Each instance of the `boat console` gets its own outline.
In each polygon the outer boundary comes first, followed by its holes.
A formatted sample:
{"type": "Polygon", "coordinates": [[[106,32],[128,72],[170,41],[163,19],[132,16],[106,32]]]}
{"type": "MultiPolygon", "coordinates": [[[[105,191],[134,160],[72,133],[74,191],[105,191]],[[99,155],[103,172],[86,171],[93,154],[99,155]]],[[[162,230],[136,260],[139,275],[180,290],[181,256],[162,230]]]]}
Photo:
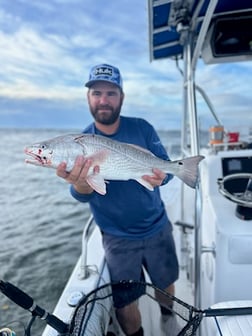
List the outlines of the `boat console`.
{"type": "Polygon", "coordinates": [[[200,274],[201,280],[201,306],[208,307],[214,303],[233,300],[252,300],[252,294],[250,290],[252,279],[252,219],[251,214],[252,206],[251,189],[252,167],[252,149],[245,149],[243,150],[230,150],[220,151],[207,155],[201,166],[201,182],[202,204],[201,221],[202,225],[201,232],[201,270],[200,274]]]}

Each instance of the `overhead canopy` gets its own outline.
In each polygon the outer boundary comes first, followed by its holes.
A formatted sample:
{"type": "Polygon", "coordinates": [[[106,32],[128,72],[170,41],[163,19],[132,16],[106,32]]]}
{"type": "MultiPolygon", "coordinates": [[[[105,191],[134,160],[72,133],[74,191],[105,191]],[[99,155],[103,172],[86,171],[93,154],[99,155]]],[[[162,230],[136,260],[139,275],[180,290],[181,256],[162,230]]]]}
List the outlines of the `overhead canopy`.
{"type": "Polygon", "coordinates": [[[252,59],[252,1],[246,0],[149,0],[149,34],[150,60],[156,60],[164,58],[182,58],[185,38],[185,32],[189,32],[193,38],[192,43],[195,45],[204,21],[211,15],[208,28],[205,33],[205,41],[204,49],[207,41],[209,49],[204,52],[207,63],[223,61],[223,57],[239,56],[241,58],[252,59]]]}

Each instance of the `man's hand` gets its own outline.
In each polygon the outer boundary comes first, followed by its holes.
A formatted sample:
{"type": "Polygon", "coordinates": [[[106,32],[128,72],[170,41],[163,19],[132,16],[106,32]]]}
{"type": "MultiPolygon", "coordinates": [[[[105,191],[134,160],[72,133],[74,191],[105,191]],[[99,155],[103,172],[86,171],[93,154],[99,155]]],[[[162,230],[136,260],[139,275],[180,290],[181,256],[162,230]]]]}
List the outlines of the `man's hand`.
{"type": "MultiPolygon", "coordinates": [[[[92,164],[92,160],[90,159],[86,159],[82,156],[78,156],[76,159],[74,166],[70,172],[66,172],[66,163],[64,162],[60,163],[57,169],[57,170],[56,174],[60,177],[64,179],[69,183],[72,184],[77,192],[85,194],[88,194],[93,192],[93,190],[86,181],[89,170],[91,168],[92,164]]],[[[97,166],[95,167],[94,168],[94,172],[98,173],[99,171],[99,167],[97,166]]]]}
{"type": "Polygon", "coordinates": [[[162,171],[156,168],[154,168],[153,171],[153,175],[146,175],[142,176],[143,179],[148,182],[154,187],[160,186],[165,178],[166,176],[166,174],[162,171]]]}

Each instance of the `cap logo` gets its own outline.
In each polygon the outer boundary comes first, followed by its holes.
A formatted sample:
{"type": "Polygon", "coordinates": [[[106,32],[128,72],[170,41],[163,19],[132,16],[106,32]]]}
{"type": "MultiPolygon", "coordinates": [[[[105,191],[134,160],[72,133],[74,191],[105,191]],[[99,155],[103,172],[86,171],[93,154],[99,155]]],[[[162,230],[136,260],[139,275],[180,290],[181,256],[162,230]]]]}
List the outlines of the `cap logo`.
{"type": "Polygon", "coordinates": [[[123,84],[121,76],[119,69],[111,65],[107,64],[101,64],[94,66],[90,71],[89,75],[89,79],[87,83],[85,83],[85,86],[89,88],[97,81],[103,81],[111,83],[118,86],[122,91],[123,87],[123,84]]]}
{"type": "Polygon", "coordinates": [[[112,75],[113,70],[111,68],[105,67],[98,67],[100,68],[96,68],[95,71],[95,76],[103,75],[112,76],[113,74],[112,75]]]}

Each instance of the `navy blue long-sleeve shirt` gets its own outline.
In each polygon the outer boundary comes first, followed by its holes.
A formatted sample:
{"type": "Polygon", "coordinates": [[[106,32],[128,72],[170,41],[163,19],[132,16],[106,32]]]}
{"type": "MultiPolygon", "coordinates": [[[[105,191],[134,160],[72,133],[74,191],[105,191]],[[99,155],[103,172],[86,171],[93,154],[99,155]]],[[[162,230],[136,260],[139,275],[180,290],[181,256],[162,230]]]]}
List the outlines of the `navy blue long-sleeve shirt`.
{"type": "MultiPolygon", "coordinates": [[[[96,222],[102,231],[109,234],[135,240],[150,237],[160,230],[166,224],[171,225],[169,221],[162,201],[160,195],[159,187],[154,188],[154,191],[150,191],[133,179],[128,181],[109,181],[106,186],[107,191],[106,195],[101,195],[95,192],[88,194],[80,194],[71,186],[70,191],[73,197],[81,202],[89,202],[90,207],[96,222]]],[[[138,145],[149,150],[155,155],[165,160],[169,160],[167,153],[153,127],[148,122],[143,119],[126,117],[120,116],[120,124],[117,132],[109,136],[99,131],[93,123],[86,128],[83,133],[99,134],[122,142],[138,145]]],[[[163,184],[168,182],[173,176],[168,174],[163,184]]]]}

